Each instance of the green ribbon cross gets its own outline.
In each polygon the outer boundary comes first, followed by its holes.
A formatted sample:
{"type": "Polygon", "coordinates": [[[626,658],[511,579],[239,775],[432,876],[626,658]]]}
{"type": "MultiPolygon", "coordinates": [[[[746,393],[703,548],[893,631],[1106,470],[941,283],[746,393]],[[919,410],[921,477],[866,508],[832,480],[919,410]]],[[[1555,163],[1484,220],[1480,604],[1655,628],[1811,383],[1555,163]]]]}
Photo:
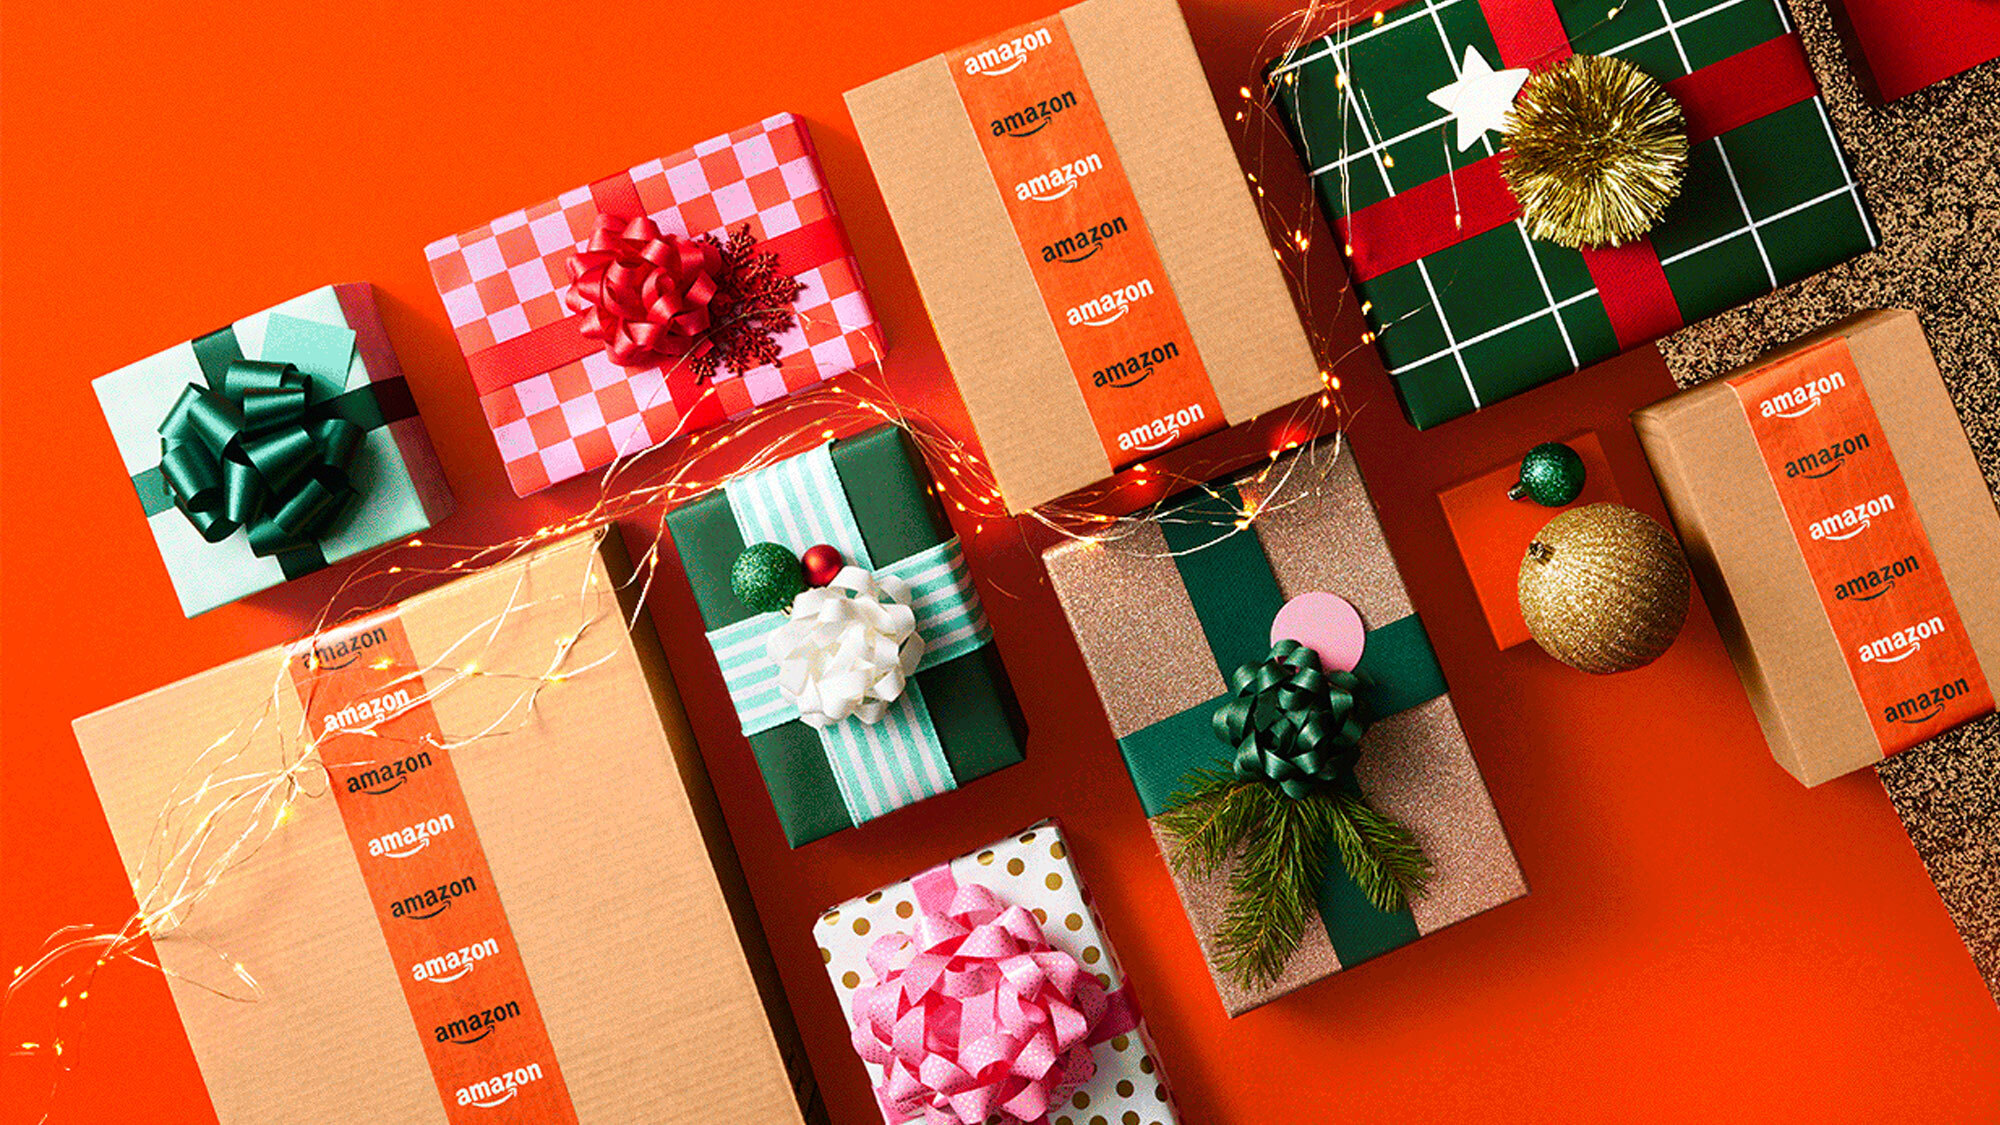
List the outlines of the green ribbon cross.
{"type": "MultiPolygon", "coordinates": [[[[1218,669],[1232,690],[1120,738],[1120,748],[1148,818],[1169,809],[1190,771],[1207,768],[1236,769],[1244,754],[1241,737],[1231,737],[1242,688],[1286,679],[1287,673],[1267,666],[1274,653],[1269,626],[1286,600],[1255,532],[1234,530],[1243,502],[1232,486],[1197,492],[1166,510],[1159,522],[1218,669]],[[1248,664],[1248,680],[1236,676],[1248,664]],[[1234,752],[1217,742],[1218,733],[1234,752]]],[[[1367,631],[1362,661],[1353,671],[1351,722],[1364,726],[1428,702],[1448,690],[1420,618],[1414,613],[1367,631]]],[[[1370,903],[1339,861],[1328,862],[1317,896],[1320,916],[1340,963],[1347,968],[1421,937],[1409,909],[1387,914],[1370,903]]],[[[1302,703],[1319,686],[1303,678],[1292,682],[1292,691],[1273,694],[1261,719],[1273,745],[1299,746],[1298,737],[1278,734],[1279,719],[1267,708],[1302,703]]],[[[1340,785],[1354,788],[1351,758],[1345,770],[1333,773],[1340,785]]],[[[1242,719],[1244,736],[1257,737],[1256,718],[1242,719]]],[[[1310,756],[1310,770],[1325,769],[1324,754],[1310,756]]],[[[1295,760],[1289,768],[1310,772],[1295,760]]]]}

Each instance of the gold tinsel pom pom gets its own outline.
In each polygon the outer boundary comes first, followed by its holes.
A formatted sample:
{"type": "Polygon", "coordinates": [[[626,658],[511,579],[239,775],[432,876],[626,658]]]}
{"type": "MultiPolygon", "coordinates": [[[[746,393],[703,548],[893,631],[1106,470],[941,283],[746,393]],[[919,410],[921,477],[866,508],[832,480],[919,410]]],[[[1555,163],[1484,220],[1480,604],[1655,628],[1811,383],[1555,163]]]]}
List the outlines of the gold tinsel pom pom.
{"type": "Polygon", "coordinates": [[[1528,235],[1574,248],[1616,245],[1639,238],[1655,226],[1679,190],[1687,162],[1688,147],[1682,109],[1660,84],[1628,61],[1602,56],[1576,55],[1528,80],[1514,108],[1507,142],[1512,154],[1502,165],[1503,175],[1520,203],[1528,235]]]}
{"type": "Polygon", "coordinates": [[[1690,579],[1679,545],[1667,530],[1645,514],[1617,504],[1599,502],[1557,515],[1537,534],[1521,564],[1518,579],[1518,602],[1532,636],[1552,657],[1590,674],[1608,674],[1640,668],[1661,656],[1681,631],[1689,607],[1690,579]]]}

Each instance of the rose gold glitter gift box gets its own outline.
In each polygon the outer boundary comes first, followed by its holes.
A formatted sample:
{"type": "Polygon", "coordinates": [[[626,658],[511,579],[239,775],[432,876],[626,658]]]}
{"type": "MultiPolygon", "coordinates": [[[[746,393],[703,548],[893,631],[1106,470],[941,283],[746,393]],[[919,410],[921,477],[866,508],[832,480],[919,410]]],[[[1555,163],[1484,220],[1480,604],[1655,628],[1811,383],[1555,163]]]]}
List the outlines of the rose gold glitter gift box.
{"type": "Polygon", "coordinates": [[[1409,828],[1434,867],[1425,891],[1394,914],[1373,907],[1337,858],[1329,858],[1302,944],[1271,983],[1252,987],[1222,970],[1217,938],[1228,900],[1229,866],[1200,881],[1176,870],[1174,878],[1226,1009],[1233,1017],[1324,977],[1528,893],[1525,882],[1458,721],[1421,621],[1412,607],[1350,453],[1328,445],[1306,448],[1241,481],[1208,486],[1169,506],[1162,518],[1116,544],[1064,543],[1043,556],[1158,840],[1168,850],[1160,819],[1195,769],[1227,766],[1233,749],[1214,734],[1214,714],[1231,696],[1231,672],[1267,660],[1280,634],[1300,639],[1327,661],[1352,668],[1368,724],[1352,781],[1375,807],[1409,828]],[[1304,614],[1305,628],[1273,626],[1334,602],[1353,608],[1304,614]],[[1236,525],[1245,511],[1259,513],[1246,529],[1236,525]]]}

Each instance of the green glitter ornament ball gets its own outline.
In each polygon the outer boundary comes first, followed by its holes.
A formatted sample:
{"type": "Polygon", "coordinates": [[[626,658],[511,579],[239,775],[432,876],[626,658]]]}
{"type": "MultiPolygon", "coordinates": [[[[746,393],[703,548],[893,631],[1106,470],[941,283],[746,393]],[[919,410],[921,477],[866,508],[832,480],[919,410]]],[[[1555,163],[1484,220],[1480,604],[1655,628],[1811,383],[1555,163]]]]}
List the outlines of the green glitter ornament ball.
{"type": "Polygon", "coordinates": [[[755,612],[776,612],[788,609],[795,597],[807,587],[799,559],[785,547],[777,543],[765,542],[749,546],[740,554],[732,566],[730,578],[732,591],[747,606],[755,612]]]}
{"type": "Polygon", "coordinates": [[[1529,499],[1545,507],[1562,507],[1574,501],[1583,490],[1586,478],[1585,466],[1579,454],[1569,446],[1554,441],[1533,447],[1523,458],[1518,483],[1509,490],[1510,499],[1529,499]]]}

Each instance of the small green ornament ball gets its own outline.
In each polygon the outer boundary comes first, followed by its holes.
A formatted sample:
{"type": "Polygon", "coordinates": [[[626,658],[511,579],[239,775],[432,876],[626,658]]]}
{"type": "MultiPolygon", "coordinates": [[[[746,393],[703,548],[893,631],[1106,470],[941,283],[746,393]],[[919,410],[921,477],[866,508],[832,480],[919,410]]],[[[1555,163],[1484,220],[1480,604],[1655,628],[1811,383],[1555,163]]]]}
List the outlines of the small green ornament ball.
{"type": "Polygon", "coordinates": [[[1508,493],[1511,499],[1529,499],[1540,505],[1553,508],[1567,505],[1579,496],[1585,484],[1586,472],[1582,459],[1572,448],[1561,443],[1549,442],[1534,447],[1523,457],[1518,482],[1508,493]]]}
{"type": "Polygon", "coordinates": [[[776,543],[765,542],[748,546],[738,557],[732,567],[730,579],[732,591],[746,606],[758,613],[782,611],[789,608],[795,597],[807,587],[799,560],[785,547],[776,543]]]}

